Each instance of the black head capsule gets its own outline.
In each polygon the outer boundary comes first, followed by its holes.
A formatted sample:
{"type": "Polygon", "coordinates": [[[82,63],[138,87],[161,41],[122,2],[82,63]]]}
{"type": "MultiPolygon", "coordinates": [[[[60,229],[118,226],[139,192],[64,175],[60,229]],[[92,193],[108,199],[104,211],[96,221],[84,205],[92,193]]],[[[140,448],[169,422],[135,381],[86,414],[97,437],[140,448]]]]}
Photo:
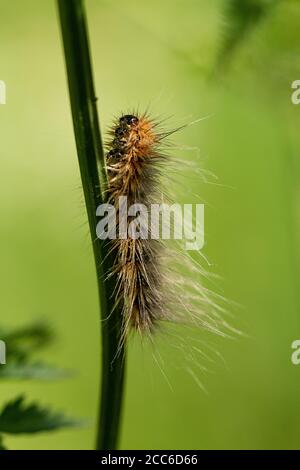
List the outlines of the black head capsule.
{"type": "Polygon", "coordinates": [[[122,125],[124,125],[124,124],[129,126],[137,124],[139,120],[136,116],[132,115],[124,115],[119,119],[119,123],[122,125]]]}

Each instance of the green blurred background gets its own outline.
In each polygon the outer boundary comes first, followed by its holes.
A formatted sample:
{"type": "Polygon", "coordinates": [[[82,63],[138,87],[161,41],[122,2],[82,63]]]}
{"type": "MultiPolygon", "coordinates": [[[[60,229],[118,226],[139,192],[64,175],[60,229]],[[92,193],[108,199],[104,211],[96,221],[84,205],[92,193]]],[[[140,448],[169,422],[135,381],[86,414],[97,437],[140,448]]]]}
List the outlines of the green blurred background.
{"type": "MultiPolygon", "coordinates": [[[[241,305],[232,311],[245,336],[234,340],[209,339],[222,356],[220,363],[212,365],[202,381],[208,393],[204,393],[183,367],[176,367],[180,355],[158,338],[158,354],[162,348],[167,359],[164,369],[172,388],[153,360],[151,349],[138,343],[129,346],[128,372],[120,448],[177,449],[299,448],[300,397],[300,367],[291,364],[291,342],[300,338],[299,256],[298,215],[300,200],[299,186],[300,108],[291,103],[291,82],[300,78],[299,1],[283,0],[246,35],[225,65],[213,72],[216,61],[221,54],[227,26],[224,10],[226,0],[182,0],[122,1],[86,0],[101,125],[104,132],[115,115],[137,106],[143,109],[149,105],[155,115],[172,116],[172,122],[188,122],[212,113],[211,118],[190,127],[174,138],[177,145],[197,147],[206,167],[218,176],[217,184],[204,184],[184,174],[185,185],[206,202],[206,255],[214,265],[210,270],[223,278],[217,283],[223,295],[241,305]]],[[[90,419],[86,427],[27,437],[6,438],[8,447],[20,449],[91,449],[94,443],[99,381],[100,345],[96,282],[73,134],[56,6],[54,0],[0,0],[1,14],[0,45],[0,78],[7,84],[7,104],[0,107],[1,135],[1,174],[0,197],[1,221],[0,265],[1,287],[1,325],[19,325],[41,317],[48,319],[57,332],[58,340],[43,354],[50,363],[77,370],[74,378],[53,382],[1,382],[1,403],[23,391],[30,398],[63,410],[70,415],[90,419]]],[[[196,160],[197,151],[178,150],[179,156],[196,160]]],[[[205,334],[198,332],[199,339],[205,341],[205,334]]]]}

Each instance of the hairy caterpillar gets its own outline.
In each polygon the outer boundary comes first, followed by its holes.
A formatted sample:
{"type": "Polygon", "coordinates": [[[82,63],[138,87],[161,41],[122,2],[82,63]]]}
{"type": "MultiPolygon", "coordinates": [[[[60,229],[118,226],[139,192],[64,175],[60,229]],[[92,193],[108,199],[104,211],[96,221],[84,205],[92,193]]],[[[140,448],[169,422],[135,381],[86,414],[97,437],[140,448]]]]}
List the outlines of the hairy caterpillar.
{"type": "MultiPolygon", "coordinates": [[[[151,334],[162,321],[178,321],[200,325],[206,329],[222,334],[222,326],[228,326],[220,315],[221,308],[213,301],[210,292],[196,280],[190,279],[187,286],[181,270],[184,266],[190,271],[196,271],[199,275],[199,269],[185,255],[177,259],[178,269],[169,270],[168,263],[164,263],[163,258],[167,252],[162,241],[150,237],[132,238],[128,230],[129,236],[111,240],[111,248],[115,256],[113,272],[117,279],[116,292],[116,304],[122,305],[123,339],[131,328],[143,334],[151,334]],[[197,307],[192,306],[196,299],[197,307]]],[[[128,205],[141,204],[147,208],[152,204],[161,201],[160,181],[162,174],[168,172],[170,157],[161,151],[164,140],[179,128],[167,132],[162,130],[159,123],[151,120],[147,114],[127,114],[121,116],[111,128],[106,157],[108,176],[108,201],[120,212],[119,202],[121,197],[127,196],[128,205]]],[[[141,217],[139,231],[150,231],[148,225],[143,226],[143,217],[141,217]]],[[[134,219],[129,217],[127,223],[129,227],[134,219]]]]}
{"type": "MultiPolygon", "coordinates": [[[[120,196],[126,196],[129,205],[136,203],[143,204],[147,206],[153,202],[153,196],[157,190],[159,166],[164,158],[157,150],[157,145],[163,136],[155,131],[155,125],[146,116],[124,115],[119,120],[111,131],[112,139],[109,143],[110,150],[107,155],[107,162],[109,181],[109,201],[117,206],[120,196]]],[[[122,302],[123,326],[125,332],[131,326],[142,333],[152,332],[159,320],[164,318],[164,304],[161,291],[162,276],[159,267],[159,253],[161,246],[157,240],[150,239],[135,239],[128,237],[124,239],[117,239],[113,242],[116,255],[114,270],[118,280],[117,297],[122,302]]]]}

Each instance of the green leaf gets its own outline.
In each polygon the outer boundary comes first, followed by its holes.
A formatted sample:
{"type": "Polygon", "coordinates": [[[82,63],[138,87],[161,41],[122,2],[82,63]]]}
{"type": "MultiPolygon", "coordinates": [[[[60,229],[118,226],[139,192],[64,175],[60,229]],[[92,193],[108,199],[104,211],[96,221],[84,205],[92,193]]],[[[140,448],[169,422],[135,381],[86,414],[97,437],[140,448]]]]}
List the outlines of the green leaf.
{"type": "Polygon", "coordinates": [[[11,362],[0,366],[0,379],[30,379],[49,380],[53,380],[67,377],[71,375],[70,371],[67,371],[56,368],[40,362],[31,363],[25,362],[11,362]]]}
{"type": "Polygon", "coordinates": [[[79,425],[79,422],[65,417],[63,414],[58,413],[54,413],[49,409],[40,407],[40,405],[34,403],[29,405],[24,405],[24,397],[20,396],[5,405],[0,415],[0,433],[18,434],[23,433],[35,433],[43,431],[50,431],[68,426],[75,426],[79,425]]]}

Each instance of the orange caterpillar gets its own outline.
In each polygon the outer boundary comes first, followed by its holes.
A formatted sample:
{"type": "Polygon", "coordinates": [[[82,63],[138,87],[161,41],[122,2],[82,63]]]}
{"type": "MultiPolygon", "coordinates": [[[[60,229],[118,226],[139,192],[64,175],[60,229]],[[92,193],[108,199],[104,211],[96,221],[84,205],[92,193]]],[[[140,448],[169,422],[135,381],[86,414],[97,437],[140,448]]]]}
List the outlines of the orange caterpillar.
{"type": "MultiPolygon", "coordinates": [[[[153,224],[149,229],[148,224],[140,218],[139,233],[146,232],[148,237],[130,237],[130,225],[134,218],[129,216],[126,220],[126,236],[110,240],[110,247],[115,259],[112,271],[117,280],[115,291],[115,305],[121,306],[123,327],[122,342],[131,328],[143,334],[151,334],[162,321],[167,321],[168,325],[179,323],[189,326],[199,327],[222,336],[235,331],[224,319],[225,310],[222,305],[226,300],[209,290],[203,283],[203,279],[209,277],[207,272],[185,252],[179,249],[169,252],[163,241],[152,237],[153,224]]],[[[171,165],[175,160],[162,152],[162,144],[166,138],[184,126],[167,132],[161,130],[159,124],[150,119],[146,114],[140,115],[126,114],[116,121],[110,131],[110,139],[107,144],[108,150],[106,157],[108,176],[108,202],[114,206],[118,233],[120,226],[119,215],[122,209],[119,205],[120,198],[126,196],[128,208],[134,204],[143,205],[148,212],[151,205],[161,202],[163,193],[160,187],[160,177],[169,176],[171,165]]],[[[182,168],[186,163],[178,160],[175,168],[182,168]]],[[[199,178],[199,168],[193,168],[193,173],[199,178]]]]}
{"type": "MultiPolygon", "coordinates": [[[[138,203],[148,207],[155,199],[159,181],[160,165],[165,158],[158,150],[158,146],[164,135],[157,132],[157,125],[149,120],[148,116],[123,115],[110,131],[112,138],[108,145],[109,151],[106,156],[109,182],[109,200],[119,212],[118,202],[121,195],[127,197],[128,206],[138,203]]],[[[116,296],[117,302],[122,304],[123,326],[124,335],[131,326],[142,333],[151,333],[160,319],[166,319],[162,290],[162,276],[159,264],[159,259],[161,248],[160,241],[151,239],[135,239],[128,237],[124,239],[117,239],[112,241],[112,249],[115,253],[115,262],[113,270],[117,277],[116,296]]],[[[130,224],[130,217],[127,223],[130,224]]]]}

